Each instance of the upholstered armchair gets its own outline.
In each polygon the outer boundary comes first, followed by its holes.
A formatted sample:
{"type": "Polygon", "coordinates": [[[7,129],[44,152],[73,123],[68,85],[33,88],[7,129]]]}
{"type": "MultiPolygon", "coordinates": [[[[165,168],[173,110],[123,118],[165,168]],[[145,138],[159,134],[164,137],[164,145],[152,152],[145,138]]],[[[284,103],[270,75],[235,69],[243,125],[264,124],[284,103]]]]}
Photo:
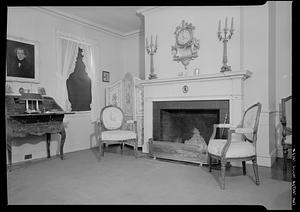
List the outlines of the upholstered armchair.
{"type": "Polygon", "coordinates": [[[261,110],[261,103],[258,102],[250,107],[245,111],[243,115],[242,120],[238,126],[234,126],[230,124],[214,124],[213,132],[208,145],[208,154],[209,172],[211,172],[212,157],[213,158],[221,162],[221,189],[225,189],[225,178],[226,164],[229,162],[242,162],[243,170],[243,175],[246,175],[246,161],[252,160],[253,167],[256,181],[256,184],[259,185],[259,181],[257,161],[256,145],[258,128],[259,121],[261,110]],[[228,135],[227,139],[216,138],[217,128],[224,128],[228,130],[228,135]]]}
{"type": "Polygon", "coordinates": [[[98,123],[99,133],[97,137],[99,149],[99,161],[101,160],[101,156],[104,156],[104,143],[114,143],[118,142],[124,146],[124,143],[129,143],[133,144],[134,148],[134,154],[137,159],[137,128],[136,121],[130,120],[125,121],[124,116],[122,109],[116,106],[112,105],[108,105],[103,108],[100,113],[100,119],[98,123]]]}
{"type": "Polygon", "coordinates": [[[292,148],[292,96],[287,96],[289,97],[284,98],[281,100],[282,112],[281,122],[282,126],[282,136],[281,143],[283,150],[283,160],[284,158],[283,169],[285,173],[287,170],[287,163],[288,149],[291,148],[292,148]]]}

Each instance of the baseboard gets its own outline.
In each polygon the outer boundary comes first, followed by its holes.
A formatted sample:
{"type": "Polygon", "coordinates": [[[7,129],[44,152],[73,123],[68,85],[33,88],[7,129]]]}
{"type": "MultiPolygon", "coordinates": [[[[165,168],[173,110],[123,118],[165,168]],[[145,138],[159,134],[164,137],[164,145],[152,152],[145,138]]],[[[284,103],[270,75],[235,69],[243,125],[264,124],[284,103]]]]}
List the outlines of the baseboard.
{"type": "MultiPolygon", "coordinates": [[[[257,156],[257,164],[260,166],[268,167],[272,167],[272,166],[276,160],[277,155],[277,151],[275,148],[274,152],[273,150],[269,157],[267,156],[257,156]]],[[[237,167],[242,167],[242,163],[238,162],[231,162],[231,165],[237,167]]],[[[245,163],[249,164],[252,164],[252,161],[248,161],[245,163]]]]}

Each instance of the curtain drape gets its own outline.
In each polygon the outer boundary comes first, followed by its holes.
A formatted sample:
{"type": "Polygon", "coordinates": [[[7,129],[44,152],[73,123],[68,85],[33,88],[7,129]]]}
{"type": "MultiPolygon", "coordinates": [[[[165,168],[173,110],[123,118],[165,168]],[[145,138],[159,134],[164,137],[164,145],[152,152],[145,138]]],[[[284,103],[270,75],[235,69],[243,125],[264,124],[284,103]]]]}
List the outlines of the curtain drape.
{"type": "Polygon", "coordinates": [[[97,114],[98,112],[96,108],[97,97],[96,93],[97,94],[96,78],[95,70],[94,57],[93,49],[89,46],[88,45],[80,44],[79,47],[84,50],[83,51],[84,58],[83,56],[83,61],[86,67],[86,71],[87,71],[89,78],[90,76],[92,87],[91,85],[92,93],[91,112],[91,121],[96,121],[97,119],[97,114]]]}
{"type": "Polygon", "coordinates": [[[74,71],[76,59],[78,52],[79,43],[65,39],[60,39],[61,49],[62,54],[61,55],[61,69],[58,74],[57,93],[57,99],[58,103],[62,106],[63,110],[70,112],[71,110],[71,105],[68,99],[67,87],[66,86],[66,81],[70,74],[74,71]]]}
{"type": "Polygon", "coordinates": [[[66,81],[71,73],[74,71],[75,66],[78,53],[78,48],[81,48],[83,51],[83,61],[85,65],[86,71],[91,80],[91,84],[92,84],[91,88],[92,98],[90,116],[91,114],[91,121],[97,121],[97,112],[96,108],[97,104],[96,103],[98,98],[96,94],[97,88],[96,83],[95,68],[93,52],[92,47],[89,45],[63,38],[60,39],[61,57],[61,69],[58,73],[57,80],[57,99],[58,103],[62,106],[63,110],[67,111],[71,111],[71,105],[68,99],[68,94],[66,85],[66,81]]]}

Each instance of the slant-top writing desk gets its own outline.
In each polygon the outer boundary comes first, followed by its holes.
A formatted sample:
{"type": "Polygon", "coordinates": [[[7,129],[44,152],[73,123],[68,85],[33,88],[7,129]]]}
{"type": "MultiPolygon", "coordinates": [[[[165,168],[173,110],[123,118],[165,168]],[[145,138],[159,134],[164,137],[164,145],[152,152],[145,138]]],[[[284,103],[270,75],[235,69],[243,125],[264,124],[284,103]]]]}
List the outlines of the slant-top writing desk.
{"type": "Polygon", "coordinates": [[[26,108],[28,103],[19,95],[6,95],[5,99],[6,115],[6,135],[7,143],[8,161],[8,165],[9,171],[11,171],[12,161],[12,139],[18,137],[25,137],[29,135],[35,135],[40,136],[46,134],[47,152],[47,157],[50,158],[50,146],[51,134],[61,134],[60,151],[60,157],[63,161],[63,147],[65,142],[66,134],[64,127],[63,120],[65,114],[74,114],[69,112],[64,112],[61,108],[55,101],[53,98],[46,96],[40,96],[39,102],[37,100],[38,107],[40,110],[36,112],[26,112],[26,108]]]}

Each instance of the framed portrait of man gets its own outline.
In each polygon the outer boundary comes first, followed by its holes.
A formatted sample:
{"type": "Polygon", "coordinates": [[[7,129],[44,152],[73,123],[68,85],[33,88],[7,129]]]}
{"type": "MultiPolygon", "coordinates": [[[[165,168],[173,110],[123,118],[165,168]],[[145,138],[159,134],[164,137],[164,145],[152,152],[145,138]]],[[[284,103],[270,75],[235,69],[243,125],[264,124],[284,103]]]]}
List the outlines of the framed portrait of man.
{"type": "Polygon", "coordinates": [[[6,81],[16,81],[25,82],[38,83],[39,70],[38,69],[38,52],[39,50],[38,43],[33,41],[27,40],[23,38],[19,38],[8,36],[7,38],[6,61],[6,81]]]}

